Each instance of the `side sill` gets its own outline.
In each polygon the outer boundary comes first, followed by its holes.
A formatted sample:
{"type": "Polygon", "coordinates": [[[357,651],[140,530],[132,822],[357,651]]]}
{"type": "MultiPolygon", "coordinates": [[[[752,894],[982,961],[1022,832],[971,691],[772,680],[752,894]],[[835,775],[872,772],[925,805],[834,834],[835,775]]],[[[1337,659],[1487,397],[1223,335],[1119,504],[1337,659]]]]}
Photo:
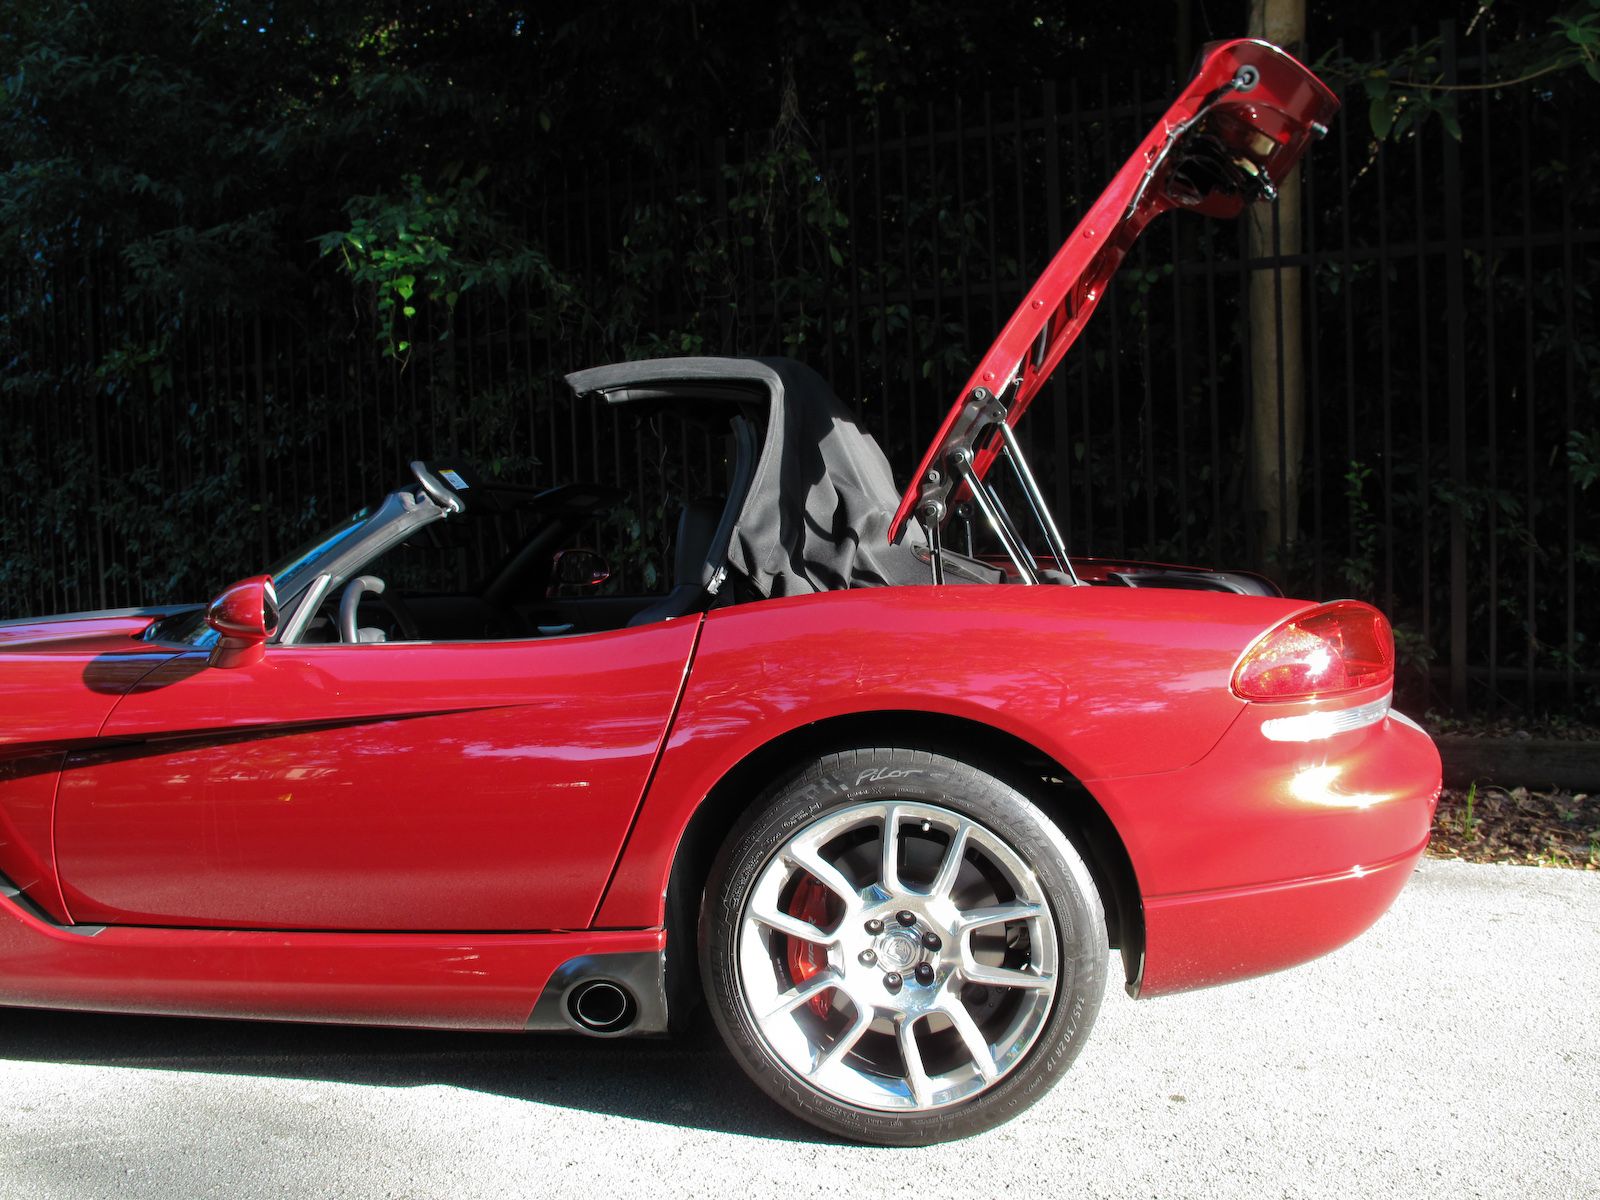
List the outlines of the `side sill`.
{"type": "Polygon", "coordinates": [[[7,877],[0,873],[0,903],[8,903],[27,917],[60,932],[86,937],[94,937],[105,931],[106,925],[78,925],[64,924],[42,909],[7,877]]]}

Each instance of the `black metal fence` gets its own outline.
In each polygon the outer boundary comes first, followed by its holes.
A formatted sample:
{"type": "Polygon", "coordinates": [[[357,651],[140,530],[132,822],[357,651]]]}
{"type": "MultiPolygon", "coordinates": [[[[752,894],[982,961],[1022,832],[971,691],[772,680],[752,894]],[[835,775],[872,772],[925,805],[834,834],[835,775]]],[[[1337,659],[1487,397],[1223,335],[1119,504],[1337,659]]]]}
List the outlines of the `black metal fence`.
{"type": "MultiPolygon", "coordinates": [[[[347,307],[284,320],[216,313],[180,321],[126,303],[115,253],[7,280],[0,329],[8,344],[3,449],[13,482],[0,539],[0,617],[190,596],[270,559],[313,527],[373,499],[417,456],[457,454],[542,484],[582,478],[645,483],[640,552],[659,551],[659,515],[670,507],[668,458],[712,468],[716,448],[677,442],[562,397],[560,374],[628,352],[792,353],[822,370],[906,472],[978,356],[1036,273],[1173,93],[1171,84],[1134,78],[1023,88],[869,122],[819,123],[806,137],[814,179],[843,220],[772,221],[770,206],[814,202],[778,186],[752,203],[729,166],[756,161],[768,147],[704,145],[664,172],[612,156],[563,180],[528,221],[562,271],[585,281],[586,314],[556,314],[532,294],[467,296],[450,316],[430,310],[408,361],[387,360],[347,307]],[[659,339],[622,338],[607,312],[612,302],[659,339]]],[[[1304,314],[1306,430],[1298,526],[1256,563],[1301,595],[1367,595],[1394,617],[1410,677],[1456,705],[1575,709],[1594,704],[1599,629],[1585,598],[1600,580],[1596,402],[1600,371],[1595,144],[1566,92],[1527,86],[1459,93],[1459,142],[1436,119],[1413,137],[1374,145],[1358,93],[1308,160],[1302,194],[1303,250],[1250,259],[1242,226],[1169,216],[1144,236],[1093,324],[1021,429],[1074,552],[1241,565],[1262,556],[1252,502],[1251,329],[1244,299],[1252,270],[1299,290],[1304,314]]],[[[1483,46],[1461,54],[1446,26],[1441,60],[1446,84],[1478,83],[1483,46]]]]}

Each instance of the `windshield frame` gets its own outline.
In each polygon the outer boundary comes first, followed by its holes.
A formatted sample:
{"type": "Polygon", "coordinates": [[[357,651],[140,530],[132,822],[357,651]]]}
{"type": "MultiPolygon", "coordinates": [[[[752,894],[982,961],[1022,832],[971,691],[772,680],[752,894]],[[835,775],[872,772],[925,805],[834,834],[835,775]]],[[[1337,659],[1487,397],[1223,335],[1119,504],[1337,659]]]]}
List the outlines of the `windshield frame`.
{"type": "MultiPolygon", "coordinates": [[[[293,644],[304,625],[299,611],[309,598],[313,604],[367,562],[423,526],[450,515],[449,510],[435,503],[418,485],[390,492],[379,504],[361,510],[279,560],[286,585],[270,570],[278,597],[280,616],[278,628],[267,644],[293,644]]],[[[146,636],[147,640],[207,650],[218,636],[205,622],[206,605],[153,624],[146,636]]]]}

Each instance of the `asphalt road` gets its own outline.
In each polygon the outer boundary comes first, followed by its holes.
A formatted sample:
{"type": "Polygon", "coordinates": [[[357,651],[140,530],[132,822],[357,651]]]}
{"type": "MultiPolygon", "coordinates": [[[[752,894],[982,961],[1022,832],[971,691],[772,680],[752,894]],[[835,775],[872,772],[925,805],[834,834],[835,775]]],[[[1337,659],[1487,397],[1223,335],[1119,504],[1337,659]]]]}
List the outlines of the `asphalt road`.
{"type": "Polygon", "coordinates": [[[707,1028],[682,1042],[620,1042],[315,1028],[0,1011],[0,1198],[373,1196],[900,1196],[1340,1196],[1600,1196],[1600,874],[1427,862],[1383,921],[1356,943],[1319,962],[1276,976],[1196,994],[1136,1003],[1113,991],[1087,1048],[1069,1077],[1025,1117],[980,1137],[926,1150],[886,1150],[829,1142],[788,1119],[745,1082],[707,1028]]]}

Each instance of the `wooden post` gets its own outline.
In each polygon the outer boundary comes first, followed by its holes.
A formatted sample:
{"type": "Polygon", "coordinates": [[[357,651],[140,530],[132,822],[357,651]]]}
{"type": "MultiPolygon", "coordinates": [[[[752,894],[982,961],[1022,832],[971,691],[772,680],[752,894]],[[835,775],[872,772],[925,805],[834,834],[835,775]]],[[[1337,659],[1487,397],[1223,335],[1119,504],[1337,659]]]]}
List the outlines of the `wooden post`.
{"type": "MultiPolygon", "coordinates": [[[[1249,270],[1249,341],[1251,365],[1251,491],[1256,565],[1265,567],[1297,538],[1300,484],[1305,424],[1305,398],[1302,327],[1302,269],[1298,266],[1263,266],[1249,270]]],[[[1301,187],[1299,169],[1277,182],[1277,203],[1256,203],[1247,210],[1247,253],[1252,260],[1297,255],[1301,252],[1301,187]]],[[[1306,0],[1249,0],[1248,32],[1303,58],[1306,21],[1306,0]]]]}

